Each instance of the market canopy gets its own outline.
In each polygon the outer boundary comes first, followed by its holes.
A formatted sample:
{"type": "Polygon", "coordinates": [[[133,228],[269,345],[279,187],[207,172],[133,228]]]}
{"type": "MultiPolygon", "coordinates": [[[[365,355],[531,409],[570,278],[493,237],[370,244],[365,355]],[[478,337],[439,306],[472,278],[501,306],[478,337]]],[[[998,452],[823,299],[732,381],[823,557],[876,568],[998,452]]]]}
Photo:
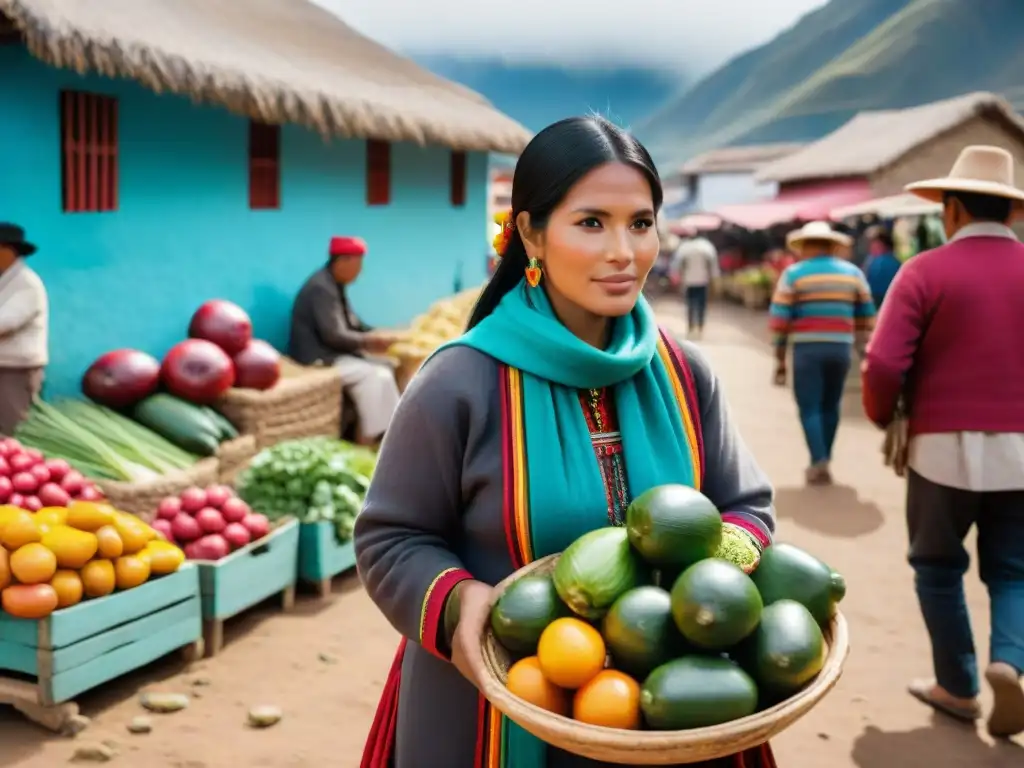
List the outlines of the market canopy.
{"type": "Polygon", "coordinates": [[[707,213],[693,213],[671,222],[668,227],[671,232],[679,237],[695,231],[713,231],[721,228],[723,221],[719,216],[707,213]]]}
{"type": "Polygon", "coordinates": [[[915,195],[907,193],[869,200],[865,202],[852,205],[843,206],[832,210],[831,218],[837,221],[864,216],[872,215],[885,219],[889,219],[905,216],[919,216],[939,213],[943,209],[941,204],[927,201],[915,195]]]}
{"type": "Polygon", "coordinates": [[[713,211],[715,215],[728,222],[753,230],[765,229],[777,224],[794,221],[828,220],[834,209],[870,200],[873,196],[867,179],[848,179],[814,183],[783,190],[773,199],[748,204],[724,206],[713,211]]]}

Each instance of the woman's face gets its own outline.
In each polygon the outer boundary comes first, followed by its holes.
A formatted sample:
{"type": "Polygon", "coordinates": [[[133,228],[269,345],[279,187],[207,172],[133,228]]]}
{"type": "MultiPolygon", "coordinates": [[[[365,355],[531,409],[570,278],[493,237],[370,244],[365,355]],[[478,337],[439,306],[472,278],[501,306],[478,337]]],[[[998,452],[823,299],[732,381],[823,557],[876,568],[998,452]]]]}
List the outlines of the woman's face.
{"type": "Polygon", "coordinates": [[[544,232],[527,231],[524,240],[529,256],[539,261],[543,271],[542,279],[557,313],[561,316],[566,309],[574,307],[597,317],[616,317],[628,314],[634,307],[647,276],[656,260],[660,246],[650,185],[642,173],[627,164],[611,163],[595,169],[581,179],[552,213],[544,232]]]}

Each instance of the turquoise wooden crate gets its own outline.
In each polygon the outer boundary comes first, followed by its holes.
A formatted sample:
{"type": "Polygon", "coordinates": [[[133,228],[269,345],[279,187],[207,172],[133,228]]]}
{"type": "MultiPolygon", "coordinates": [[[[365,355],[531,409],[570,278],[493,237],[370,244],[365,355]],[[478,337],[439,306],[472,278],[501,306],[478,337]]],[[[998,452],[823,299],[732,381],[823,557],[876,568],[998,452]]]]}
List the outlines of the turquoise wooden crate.
{"type": "Polygon", "coordinates": [[[32,716],[26,708],[46,708],[67,702],[77,695],[143,666],[179,648],[188,647],[195,655],[202,641],[202,618],[198,568],[186,562],[176,573],[153,579],[138,587],[63,609],[42,620],[24,620],[0,614],[0,670],[35,678],[32,683],[0,675],[0,702],[13,704],[32,716]]]}
{"type": "Polygon", "coordinates": [[[298,564],[299,524],[292,518],[277,525],[267,536],[244,547],[217,561],[195,561],[199,568],[206,656],[215,655],[223,646],[223,621],[236,615],[262,602],[275,594],[282,594],[282,605],[286,610],[292,608],[298,564]]]}
{"type": "Polygon", "coordinates": [[[356,559],[352,540],[342,543],[338,541],[333,523],[324,521],[313,523],[305,523],[300,526],[298,567],[300,580],[316,584],[321,597],[330,593],[330,583],[332,578],[355,567],[356,559]]]}

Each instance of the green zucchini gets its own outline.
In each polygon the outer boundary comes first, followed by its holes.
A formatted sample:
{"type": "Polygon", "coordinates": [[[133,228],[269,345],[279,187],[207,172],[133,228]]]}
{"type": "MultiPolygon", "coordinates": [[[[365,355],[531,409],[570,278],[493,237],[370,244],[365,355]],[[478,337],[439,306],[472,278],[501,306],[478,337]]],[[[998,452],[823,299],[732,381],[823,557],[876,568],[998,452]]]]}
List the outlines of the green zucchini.
{"type": "Polygon", "coordinates": [[[218,428],[221,441],[233,440],[239,437],[238,431],[230,421],[220,413],[214,409],[203,405],[202,410],[218,428]]]}
{"type": "Polygon", "coordinates": [[[199,407],[169,394],[159,393],[150,396],[136,405],[133,411],[134,419],[184,450],[203,456],[211,456],[215,454],[220,444],[220,430],[210,417],[199,407]]]}

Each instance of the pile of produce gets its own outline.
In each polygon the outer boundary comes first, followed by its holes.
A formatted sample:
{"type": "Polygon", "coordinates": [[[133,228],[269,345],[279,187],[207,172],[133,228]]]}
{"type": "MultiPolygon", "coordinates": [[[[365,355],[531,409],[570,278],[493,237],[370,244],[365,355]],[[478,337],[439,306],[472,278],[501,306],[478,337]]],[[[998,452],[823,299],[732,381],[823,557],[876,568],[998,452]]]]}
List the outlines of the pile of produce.
{"type": "Polygon", "coordinates": [[[33,513],[11,506],[0,506],[0,609],[11,616],[27,619],[40,619],[59,609],[69,607],[85,599],[103,597],[117,590],[127,590],[142,585],[152,578],[175,572],[186,559],[181,549],[160,537],[156,531],[134,516],[118,511],[104,503],[74,501],[67,507],[46,507],[33,513]]]}
{"type": "Polygon", "coordinates": [[[756,547],[727,534],[715,505],[697,491],[681,486],[661,486],[642,494],[628,507],[625,527],[597,529],[580,537],[563,552],[550,575],[527,575],[510,585],[492,609],[491,627],[495,637],[516,659],[507,674],[508,691],[541,708],[594,725],[622,729],[681,730],[711,726],[742,718],[794,695],[819,675],[826,654],[823,633],[846,589],[842,577],[809,554],[788,544],[774,544],[759,557],[756,547]]]}
{"type": "Polygon", "coordinates": [[[65,400],[52,405],[41,401],[34,402],[28,417],[17,429],[16,436],[22,445],[41,453],[51,460],[62,460],[87,478],[135,482],[146,481],[193,466],[199,457],[183,450],[149,429],[109,408],[85,401],[65,400]]]}
{"type": "Polygon", "coordinates": [[[303,523],[329,521],[334,525],[338,540],[342,542],[351,539],[356,516],[361,508],[377,456],[371,451],[344,441],[323,437],[316,437],[283,442],[259,452],[237,481],[239,495],[254,508],[260,510],[273,520],[290,515],[303,523]]]}
{"type": "Polygon", "coordinates": [[[72,500],[91,501],[100,500],[103,496],[93,483],[87,480],[63,458],[46,458],[39,449],[24,446],[14,438],[0,439],[0,504],[35,512],[44,507],[66,507],[72,500]]]}
{"type": "Polygon", "coordinates": [[[388,354],[396,357],[417,358],[429,356],[434,350],[462,334],[465,329],[470,314],[479,296],[481,288],[474,288],[436,302],[423,314],[414,319],[406,336],[389,349],[388,354]]]}
{"type": "Polygon", "coordinates": [[[165,537],[168,541],[183,547],[185,555],[190,559],[210,561],[218,560],[243,547],[268,535],[270,531],[269,519],[262,514],[253,512],[249,505],[235,494],[234,490],[224,485],[214,485],[205,489],[190,487],[177,496],[167,497],[160,502],[152,527],[165,537]]]}
{"type": "Polygon", "coordinates": [[[238,431],[222,414],[207,406],[197,405],[170,394],[158,393],[145,398],[132,409],[132,415],[135,420],[184,451],[201,456],[211,456],[216,453],[221,443],[239,437],[238,431]]]}

